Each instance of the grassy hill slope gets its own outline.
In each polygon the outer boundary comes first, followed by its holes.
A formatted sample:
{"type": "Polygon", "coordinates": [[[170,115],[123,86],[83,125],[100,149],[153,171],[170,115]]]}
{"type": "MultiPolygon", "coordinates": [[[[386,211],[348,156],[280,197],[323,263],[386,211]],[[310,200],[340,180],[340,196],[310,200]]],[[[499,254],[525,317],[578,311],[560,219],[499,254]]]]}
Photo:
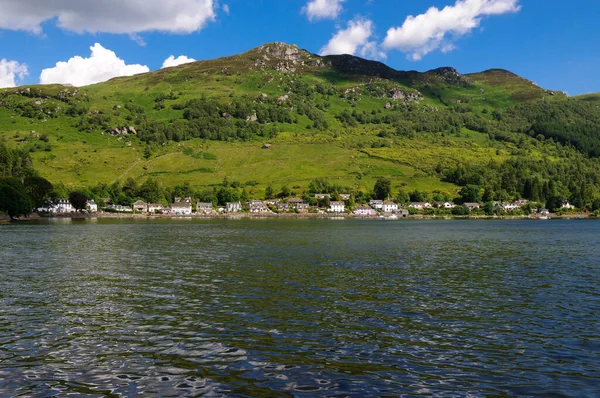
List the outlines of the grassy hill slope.
{"type": "Polygon", "coordinates": [[[321,57],[282,43],[271,43],[235,56],[193,63],[80,88],[56,85],[23,87],[0,90],[0,139],[9,146],[31,152],[35,167],[45,178],[72,186],[92,185],[123,180],[130,177],[140,181],[152,176],[166,186],[188,183],[196,187],[214,186],[225,179],[251,183],[257,193],[270,184],[295,186],[303,190],[312,179],[322,177],[348,187],[371,187],[378,177],[392,178],[395,189],[437,191],[454,194],[460,187],[444,177],[444,171],[462,164],[472,166],[504,163],[516,158],[543,159],[587,158],[585,154],[570,147],[571,138],[544,140],[545,131],[537,131],[529,114],[519,108],[525,104],[543,104],[560,107],[577,100],[569,99],[561,93],[543,89],[505,70],[493,70],[463,76],[451,68],[441,68],[423,73],[395,71],[383,64],[348,55],[321,57]],[[555,140],[563,142],[568,146],[556,146],[555,140]],[[270,149],[261,149],[266,142],[272,145],[270,149]]]}

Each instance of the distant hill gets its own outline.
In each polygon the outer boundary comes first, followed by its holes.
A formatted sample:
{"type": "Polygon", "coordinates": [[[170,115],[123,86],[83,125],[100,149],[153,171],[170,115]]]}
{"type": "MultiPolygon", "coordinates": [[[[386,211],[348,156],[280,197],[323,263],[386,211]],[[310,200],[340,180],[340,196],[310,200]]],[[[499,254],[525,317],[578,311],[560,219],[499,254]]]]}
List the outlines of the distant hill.
{"type": "MultiPolygon", "coordinates": [[[[393,179],[395,191],[415,189],[454,195],[467,180],[448,176],[461,167],[494,167],[522,160],[560,163],[577,159],[590,168],[600,154],[600,113],[596,105],[599,95],[569,98],[561,92],[545,89],[506,70],[496,69],[465,75],[448,66],[425,72],[395,70],[384,64],[349,55],[319,56],[285,43],[269,43],[237,55],[212,60],[200,61],[80,88],[57,85],[37,85],[0,90],[0,137],[8,147],[30,152],[37,171],[52,181],[74,186],[88,186],[133,178],[141,183],[151,177],[168,187],[186,183],[199,188],[219,185],[224,179],[251,183],[253,194],[258,195],[269,185],[295,187],[301,193],[314,178],[326,178],[348,187],[368,190],[379,176],[393,179]],[[261,149],[268,142],[271,149],[261,149]]],[[[495,187],[511,196],[523,196],[523,183],[512,192],[506,187],[495,187]]],[[[552,179],[547,173],[527,168],[543,182],[552,179]]]]}

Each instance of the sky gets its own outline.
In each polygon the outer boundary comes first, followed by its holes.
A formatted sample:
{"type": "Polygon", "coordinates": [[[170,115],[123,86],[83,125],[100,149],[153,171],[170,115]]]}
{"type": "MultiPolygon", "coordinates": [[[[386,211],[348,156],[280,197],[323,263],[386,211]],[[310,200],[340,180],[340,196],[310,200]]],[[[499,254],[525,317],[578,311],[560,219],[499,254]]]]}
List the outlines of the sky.
{"type": "Polygon", "coordinates": [[[142,73],[197,60],[204,60],[240,53],[269,42],[278,41],[296,45],[313,53],[322,55],[346,53],[383,62],[395,69],[424,71],[443,66],[455,67],[460,73],[471,73],[493,68],[506,69],[535,82],[542,87],[575,95],[600,91],[600,25],[597,21],[600,11],[600,1],[592,0],[365,0],[0,0],[0,88],[20,85],[60,83],[82,86],[107,80],[114,77],[142,73]]]}

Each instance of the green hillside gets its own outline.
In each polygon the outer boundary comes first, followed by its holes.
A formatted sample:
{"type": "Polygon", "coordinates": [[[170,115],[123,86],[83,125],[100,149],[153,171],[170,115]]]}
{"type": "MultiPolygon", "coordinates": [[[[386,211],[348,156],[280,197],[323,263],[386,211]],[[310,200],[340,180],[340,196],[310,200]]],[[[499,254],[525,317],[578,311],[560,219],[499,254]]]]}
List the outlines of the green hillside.
{"type": "Polygon", "coordinates": [[[185,184],[198,191],[221,185],[224,179],[249,188],[251,196],[260,197],[268,185],[294,187],[294,193],[301,194],[315,178],[323,178],[346,189],[368,192],[379,177],[391,178],[394,192],[419,190],[454,197],[462,186],[476,184],[488,193],[488,199],[530,196],[534,199],[562,198],[576,200],[581,207],[592,202],[599,191],[600,113],[595,102],[586,97],[571,99],[562,93],[544,89],[510,72],[496,69],[464,76],[451,68],[441,68],[423,73],[395,71],[384,64],[346,55],[321,57],[282,43],[271,43],[235,56],[187,64],[80,88],[61,86],[31,86],[0,90],[0,139],[8,149],[28,153],[37,172],[54,183],[64,183],[67,189],[103,186],[132,179],[141,185],[150,178],[169,188],[185,184]],[[539,194],[526,191],[531,184],[540,186],[539,194]],[[465,172],[487,177],[464,178],[465,172]]]}

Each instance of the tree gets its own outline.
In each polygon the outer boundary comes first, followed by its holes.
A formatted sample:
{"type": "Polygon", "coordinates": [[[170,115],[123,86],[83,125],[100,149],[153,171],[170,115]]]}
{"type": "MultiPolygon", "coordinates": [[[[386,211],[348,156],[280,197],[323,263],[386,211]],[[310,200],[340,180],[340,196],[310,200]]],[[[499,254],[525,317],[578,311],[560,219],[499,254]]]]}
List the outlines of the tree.
{"type": "MultiPolygon", "coordinates": [[[[142,197],[146,201],[150,203],[160,203],[165,202],[165,196],[164,191],[159,183],[156,179],[151,177],[144,181],[144,183],[139,187],[138,191],[138,195],[142,197]]],[[[190,195],[175,195],[178,196],[192,196],[190,195]]]]}
{"type": "Polygon", "coordinates": [[[77,210],[81,210],[86,209],[87,206],[88,196],[84,193],[80,191],[74,191],[69,194],[69,200],[73,207],[77,210]]]}
{"type": "Polygon", "coordinates": [[[282,186],[281,191],[278,195],[281,198],[286,198],[290,196],[290,189],[286,186],[282,186]]]}
{"type": "Polygon", "coordinates": [[[385,178],[379,178],[376,182],[374,186],[374,196],[376,199],[383,200],[388,199],[391,194],[391,182],[389,179],[385,178]]]}
{"type": "Polygon", "coordinates": [[[274,195],[274,193],[273,189],[271,185],[269,185],[265,190],[265,199],[272,199],[274,195]]]}
{"type": "Polygon", "coordinates": [[[29,214],[33,208],[33,203],[27,194],[24,187],[21,182],[15,179],[15,181],[7,181],[10,179],[2,179],[0,182],[0,211],[3,211],[13,219],[20,216],[29,214]]]}
{"type": "Polygon", "coordinates": [[[463,202],[471,202],[476,203],[481,202],[482,198],[481,191],[481,187],[477,185],[467,185],[461,189],[460,194],[463,202]]]}
{"type": "Polygon", "coordinates": [[[470,214],[470,210],[468,207],[464,206],[460,205],[462,206],[457,206],[452,209],[452,214],[455,215],[468,215],[470,214]]]}
{"type": "Polygon", "coordinates": [[[33,176],[29,176],[24,179],[24,184],[25,190],[33,202],[35,208],[40,207],[46,205],[52,194],[53,190],[53,185],[47,180],[41,177],[33,176]]]}
{"type": "Polygon", "coordinates": [[[249,195],[245,187],[242,191],[240,198],[240,200],[242,203],[246,203],[250,200],[249,195]]]}
{"type": "Polygon", "coordinates": [[[427,194],[416,189],[415,190],[409,193],[409,198],[411,202],[424,202],[428,201],[427,194]]]}

